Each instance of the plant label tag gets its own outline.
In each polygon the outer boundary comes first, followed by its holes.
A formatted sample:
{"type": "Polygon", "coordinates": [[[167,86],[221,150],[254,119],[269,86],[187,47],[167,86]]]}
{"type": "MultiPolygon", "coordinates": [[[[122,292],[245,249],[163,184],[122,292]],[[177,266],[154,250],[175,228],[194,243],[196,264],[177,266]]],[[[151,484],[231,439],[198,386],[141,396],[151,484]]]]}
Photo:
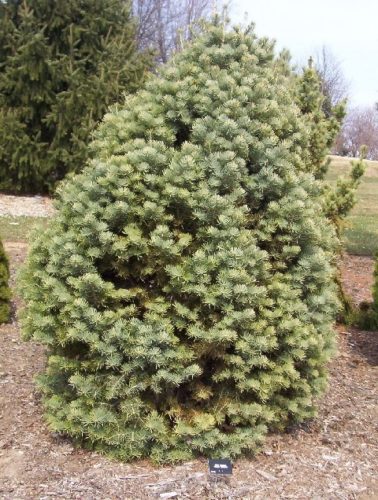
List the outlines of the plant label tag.
{"type": "Polygon", "coordinates": [[[209,459],[209,470],[210,474],[232,475],[232,464],[230,460],[228,459],[209,459]]]}

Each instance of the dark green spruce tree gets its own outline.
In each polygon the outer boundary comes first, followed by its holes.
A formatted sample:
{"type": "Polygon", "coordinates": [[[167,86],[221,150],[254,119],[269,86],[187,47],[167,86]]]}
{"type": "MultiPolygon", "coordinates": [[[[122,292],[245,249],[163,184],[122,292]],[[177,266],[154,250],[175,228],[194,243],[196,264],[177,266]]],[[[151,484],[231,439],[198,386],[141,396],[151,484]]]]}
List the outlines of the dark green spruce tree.
{"type": "Polygon", "coordinates": [[[105,113],[109,105],[119,100],[125,91],[131,92],[138,88],[145,75],[149,62],[146,56],[137,52],[135,42],[136,30],[134,21],[131,16],[129,2],[122,0],[7,0],[0,3],[0,188],[15,192],[48,192],[69,172],[79,172],[87,157],[87,144],[92,130],[105,113]]]}
{"type": "Polygon", "coordinates": [[[11,291],[8,284],[9,278],[9,265],[7,257],[1,239],[0,240],[0,324],[8,321],[10,317],[10,305],[11,291]]]}
{"type": "Polygon", "coordinates": [[[309,133],[293,100],[291,77],[278,69],[271,41],[257,38],[252,29],[227,29],[221,21],[206,26],[204,32],[145,84],[145,88],[108,113],[97,131],[92,145],[93,159],[83,172],[60,187],[57,213],[47,231],[35,238],[23,275],[21,290],[26,305],[22,315],[24,337],[44,343],[48,349],[48,367],[39,380],[50,429],[73,437],[98,450],[126,460],[147,456],[158,462],[185,460],[194,456],[233,457],[255,452],[268,432],[314,416],[317,398],[326,387],[326,366],[333,349],[333,323],[336,306],[333,261],[336,238],[334,228],[321,209],[321,185],[304,164],[309,133]]]}

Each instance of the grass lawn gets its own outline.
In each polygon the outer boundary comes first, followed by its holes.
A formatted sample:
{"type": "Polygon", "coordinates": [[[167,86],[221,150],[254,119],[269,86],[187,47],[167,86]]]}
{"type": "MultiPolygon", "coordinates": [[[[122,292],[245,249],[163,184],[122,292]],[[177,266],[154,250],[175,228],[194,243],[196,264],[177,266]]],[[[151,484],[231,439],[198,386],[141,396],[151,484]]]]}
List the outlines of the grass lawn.
{"type": "MultiPolygon", "coordinates": [[[[367,167],[362,182],[357,191],[357,203],[346,222],[347,226],[345,230],[345,245],[348,252],[352,254],[361,255],[375,255],[378,251],[378,161],[366,161],[367,167]]],[[[347,174],[350,168],[350,159],[336,156],[331,156],[332,161],[328,177],[331,180],[335,181],[339,177],[347,174]]]]}
{"type": "MultiPolygon", "coordinates": [[[[373,255],[378,252],[378,161],[367,161],[367,168],[361,184],[357,193],[357,197],[358,201],[351,214],[347,219],[345,233],[345,245],[348,252],[352,254],[361,255],[373,255]]],[[[20,217],[0,216],[0,235],[3,240],[14,241],[27,241],[30,233],[35,227],[44,228],[48,224],[48,219],[41,217],[20,217]]],[[[336,156],[332,156],[332,161],[328,177],[329,180],[334,181],[339,177],[347,174],[350,168],[350,159],[336,156]]]]}
{"type": "Polygon", "coordinates": [[[30,232],[35,228],[40,228],[42,231],[48,223],[48,219],[44,217],[27,217],[23,216],[19,217],[5,216],[0,216],[0,236],[3,241],[8,241],[27,242],[30,232]]]}

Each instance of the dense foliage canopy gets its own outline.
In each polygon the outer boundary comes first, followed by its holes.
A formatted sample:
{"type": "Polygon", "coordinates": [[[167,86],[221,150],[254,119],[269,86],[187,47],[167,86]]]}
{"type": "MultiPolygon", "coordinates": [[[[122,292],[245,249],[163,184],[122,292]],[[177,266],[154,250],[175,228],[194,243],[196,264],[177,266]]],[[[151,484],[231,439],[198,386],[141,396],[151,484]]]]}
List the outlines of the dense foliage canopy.
{"type": "Polygon", "coordinates": [[[320,184],[308,168],[310,131],[294,101],[291,74],[275,57],[271,41],[257,38],[251,30],[226,30],[221,22],[211,25],[145,85],[145,89],[112,109],[99,128],[92,146],[94,159],[82,173],[65,184],[60,191],[57,214],[48,230],[35,239],[23,277],[23,296],[27,304],[23,316],[24,336],[45,343],[49,349],[48,369],[40,380],[50,427],[123,459],[150,456],[157,462],[187,459],[196,454],[219,457],[234,457],[256,450],[269,429],[279,428],[315,415],[315,399],[326,385],[326,365],[333,348],[332,324],[336,306],[332,265],[336,231],[324,213],[320,184]]]}
{"type": "Polygon", "coordinates": [[[0,3],[0,188],[15,192],[44,192],[53,189],[56,183],[69,172],[76,172],[81,169],[87,157],[87,144],[93,128],[103,116],[109,105],[119,100],[123,92],[136,90],[144,78],[147,61],[146,56],[137,52],[135,44],[136,30],[134,21],[131,17],[129,4],[123,0],[7,0],[0,3]]]}

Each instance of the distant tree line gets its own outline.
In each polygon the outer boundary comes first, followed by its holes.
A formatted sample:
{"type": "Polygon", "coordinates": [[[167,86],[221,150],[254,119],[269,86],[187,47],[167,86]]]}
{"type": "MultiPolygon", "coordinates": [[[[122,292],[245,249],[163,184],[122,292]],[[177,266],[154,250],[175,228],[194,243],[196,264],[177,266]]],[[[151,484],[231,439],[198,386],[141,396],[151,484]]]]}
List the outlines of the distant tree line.
{"type": "MultiPolygon", "coordinates": [[[[362,146],[366,146],[366,159],[378,160],[378,102],[374,105],[368,106],[359,106],[347,107],[347,113],[340,131],[336,139],[332,149],[333,153],[343,156],[359,157],[362,146]]],[[[315,61],[316,69],[320,78],[322,92],[324,96],[323,106],[323,110],[327,116],[330,116],[332,107],[339,103],[349,101],[349,86],[342,71],[341,64],[327,47],[323,47],[316,55],[315,61]]]]}
{"type": "Polygon", "coordinates": [[[133,13],[138,21],[137,34],[138,44],[141,49],[152,48],[155,53],[156,60],[165,63],[173,52],[179,49],[183,40],[191,38],[191,30],[197,21],[202,18],[207,18],[216,5],[216,0],[133,0],[133,13]]]}
{"type": "Polygon", "coordinates": [[[370,107],[355,107],[350,109],[345,119],[341,130],[337,138],[333,148],[333,153],[343,156],[358,157],[362,146],[366,145],[366,158],[372,160],[378,160],[378,110],[375,105],[370,107]]]}

